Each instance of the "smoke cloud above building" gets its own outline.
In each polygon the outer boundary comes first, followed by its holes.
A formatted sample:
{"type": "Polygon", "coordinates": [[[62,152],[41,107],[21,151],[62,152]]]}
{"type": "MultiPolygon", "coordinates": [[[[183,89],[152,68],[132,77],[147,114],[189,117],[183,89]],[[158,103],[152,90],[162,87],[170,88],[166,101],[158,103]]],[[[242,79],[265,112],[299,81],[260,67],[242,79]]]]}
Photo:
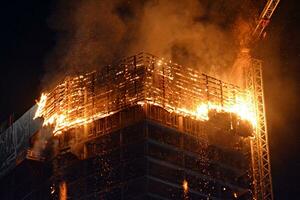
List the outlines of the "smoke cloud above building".
{"type": "Polygon", "coordinates": [[[202,71],[218,77],[224,77],[233,64],[239,50],[240,45],[246,37],[249,27],[255,16],[255,8],[254,3],[249,1],[221,0],[212,1],[206,0],[188,0],[184,1],[178,0],[171,1],[163,0],[133,0],[129,1],[117,0],[78,0],[74,1],[66,0],[60,0],[53,9],[53,13],[49,18],[49,25],[57,34],[56,46],[46,59],[46,75],[44,79],[48,86],[69,74],[85,72],[115,62],[123,57],[143,51],[168,59],[188,67],[197,68],[202,71]]]}

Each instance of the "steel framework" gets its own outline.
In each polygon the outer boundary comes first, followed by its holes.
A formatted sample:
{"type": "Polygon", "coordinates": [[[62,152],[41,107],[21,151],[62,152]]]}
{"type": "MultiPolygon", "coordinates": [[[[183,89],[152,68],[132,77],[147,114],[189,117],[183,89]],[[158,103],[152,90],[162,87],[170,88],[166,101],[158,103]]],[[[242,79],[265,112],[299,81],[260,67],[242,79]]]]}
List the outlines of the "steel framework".
{"type": "Polygon", "coordinates": [[[194,115],[189,111],[196,111],[199,105],[209,102],[225,109],[237,104],[241,103],[239,97],[245,97],[245,92],[238,87],[201,73],[195,69],[184,67],[168,61],[162,60],[150,54],[145,53],[141,53],[124,59],[115,66],[108,66],[100,70],[79,76],[71,77],[67,77],[63,82],[48,93],[48,99],[46,103],[44,115],[44,119],[50,119],[58,114],[65,117],[65,121],[69,122],[68,126],[56,128],[59,131],[65,131],[70,128],[77,126],[82,122],[90,122],[114,113],[130,105],[144,103],[150,103],[161,106],[169,111],[194,115]]]}
{"type": "Polygon", "coordinates": [[[280,1],[281,0],[269,0],[263,10],[261,14],[260,15],[259,19],[255,28],[252,34],[253,39],[252,42],[258,40],[261,35],[268,24],[269,23],[272,16],[274,12],[280,1]]]}
{"type": "MultiPolygon", "coordinates": [[[[244,95],[245,91],[235,86],[188,68],[166,61],[160,59],[150,54],[141,53],[122,60],[115,66],[108,66],[100,71],[74,77],[69,77],[49,93],[47,105],[48,109],[46,114],[50,116],[54,113],[58,113],[67,110],[66,116],[72,121],[78,117],[85,119],[90,119],[92,131],[87,131],[86,137],[92,137],[93,133],[111,132],[115,129],[122,127],[124,121],[119,119],[125,119],[129,120],[129,117],[121,118],[113,118],[122,114],[120,111],[135,105],[139,105],[144,108],[152,120],[162,122],[168,126],[193,135],[201,133],[201,127],[196,119],[192,118],[187,121],[177,118],[178,114],[182,116],[189,116],[185,110],[193,110],[202,102],[212,102],[223,107],[227,107],[238,101],[237,95],[242,94],[244,95]],[[153,109],[155,107],[163,108],[164,111],[153,109]],[[100,122],[93,125],[96,120],[100,122]],[[161,114],[166,111],[168,114],[161,114]]],[[[247,73],[247,91],[253,92],[252,99],[255,103],[257,123],[254,136],[251,142],[251,147],[253,178],[253,191],[254,199],[261,200],[272,200],[273,198],[268,141],[264,101],[261,61],[253,59],[247,73]]],[[[6,138],[4,138],[5,146],[12,146],[6,138]]],[[[84,134],[80,134],[80,137],[73,137],[79,139],[82,143],[84,134]]],[[[5,132],[1,135],[0,139],[9,134],[5,132]]],[[[4,152],[3,158],[10,154],[4,152]]],[[[62,131],[68,131],[74,127],[70,126],[69,129],[62,131]]],[[[219,120],[217,124],[222,125],[219,120]]],[[[64,141],[60,145],[64,146],[64,141]]]]}
{"type": "Polygon", "coordinates": [[[262,61],[255,59],[251,59],[251,65],[249,68],[247,75],[247,86],[249,90],[253,92],[253,102],[255,102],[256,113],[257,119],[257,125],[255,131],[255,135],[251,141],[252,167],[253,171],[254,189],[254,195],[255,199],[260,200],[273,200],[272,182],[271,173],[270,158],[269,154],[268,137],[267,126],[265,112],[264,99],[262,69],[262,61]]]}

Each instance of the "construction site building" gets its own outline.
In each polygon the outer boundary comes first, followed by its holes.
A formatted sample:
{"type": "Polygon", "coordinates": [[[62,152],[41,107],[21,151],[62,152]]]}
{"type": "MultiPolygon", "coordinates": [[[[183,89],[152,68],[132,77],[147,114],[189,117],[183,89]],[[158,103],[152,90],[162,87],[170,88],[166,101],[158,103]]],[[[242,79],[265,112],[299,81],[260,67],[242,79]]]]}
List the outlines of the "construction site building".
{"type": "MultiPolygon", "coordinates": [[[[56,113],[68,112],[66,119],[72,125],[58,126],[53,132],[53,127],[42,127],[43,122],[41,118],[33,120],[38,106],[33,107],[10,127],[0,135],[1,144],[0,149],[0,197],[7,200],[18,199],[28,200],[37,199],[202,199],[261,199],[259,195],[269,195],[258,191],[268,190],[267,185],[259,186],[263,179],[255,173],[262,170],[256,166],[261,164],[260,158],[255,152],[259,144],[252,141],[262,141],[254,135],[261,129],[253,128],[249,121],[241,119],[234,113],[213,109],[209,110],[207,119],[203,120],[189,112],[205,101],[225,108],[237,103],[239,95],[245,95],[243,90],[192,69],[159,59],[149,54],[142,53],[122,60],[114,65],[105,67],[98,71],[75,77],[70,77],[48,94],[46,118],[56,113]],[[75,119],[86,119],[85,123],[72,124],[75,119]]],[[[251,81],[251,87],[257,86],[251,81]]]]}

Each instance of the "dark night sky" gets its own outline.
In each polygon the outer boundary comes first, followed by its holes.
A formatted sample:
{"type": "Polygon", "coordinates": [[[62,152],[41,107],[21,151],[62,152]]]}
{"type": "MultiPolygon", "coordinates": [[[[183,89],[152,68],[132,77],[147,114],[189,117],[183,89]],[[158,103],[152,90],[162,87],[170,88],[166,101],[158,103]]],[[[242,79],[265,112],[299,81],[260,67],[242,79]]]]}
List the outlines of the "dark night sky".
{"type": "MultiPolygon", "coordinates": [[[[265,62],[264,75],[266,105],[269,129],[272,167],[274,191],[276,199],[298,199],[300,191],[300,177],[299,173],[300,167],[300,158],[299,154],[300,150],[300,125],[299,108],[300,70],[298,61],[300,57],[300,2],[296,0],[286,0],[281,2],[267,30],[267,38],[261,42],[259,54],[265,62]]],[[[44,72],[45,58],[51,51],[55,45],[55,33],[49,29],[47,21],[55,2],[54,0],[30,0],[24,1],[10,0],[12,1],[2,2],[0,8],[0,22],[1,26],[0,37],[0,88],[1,92],[0,101],[0,121],[4,120],[13,112],[16,119],[34,104],[42,88],[40,83],[44,72]]]]}

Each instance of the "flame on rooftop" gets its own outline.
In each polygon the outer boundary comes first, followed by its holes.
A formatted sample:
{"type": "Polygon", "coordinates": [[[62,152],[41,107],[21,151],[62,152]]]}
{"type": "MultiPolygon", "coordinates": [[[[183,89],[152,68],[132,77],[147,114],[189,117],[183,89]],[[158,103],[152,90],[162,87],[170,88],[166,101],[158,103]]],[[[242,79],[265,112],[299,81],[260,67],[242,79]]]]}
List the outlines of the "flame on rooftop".
{"type": "Polygon", "coordinates": [[[40,100],[37,102],[38,108],[34,117],[44,117],[44,126],[54,126],[53,132],[55,135],[75,127],[87,124],[93,121],[110,115],[128,106],[134,105],[152,104],[162,107],[168,111],[177,113],[185,116],[189,116],[202,121],[209,120],[209,112],[211,111],[231,113],[237,115],[240,119],[249,121],[255,127],[257,122],[252,95],[250,91],[242,90],[235,86],[209,76],[193,69],[184,67],[163,59],[158,58],[149,54],[142,53],[122,60],[117,65],[104,67],[102,70],[92,72],[77,76],[69,76],[52,90],[48,92],[42,93],[40,100]]]}

